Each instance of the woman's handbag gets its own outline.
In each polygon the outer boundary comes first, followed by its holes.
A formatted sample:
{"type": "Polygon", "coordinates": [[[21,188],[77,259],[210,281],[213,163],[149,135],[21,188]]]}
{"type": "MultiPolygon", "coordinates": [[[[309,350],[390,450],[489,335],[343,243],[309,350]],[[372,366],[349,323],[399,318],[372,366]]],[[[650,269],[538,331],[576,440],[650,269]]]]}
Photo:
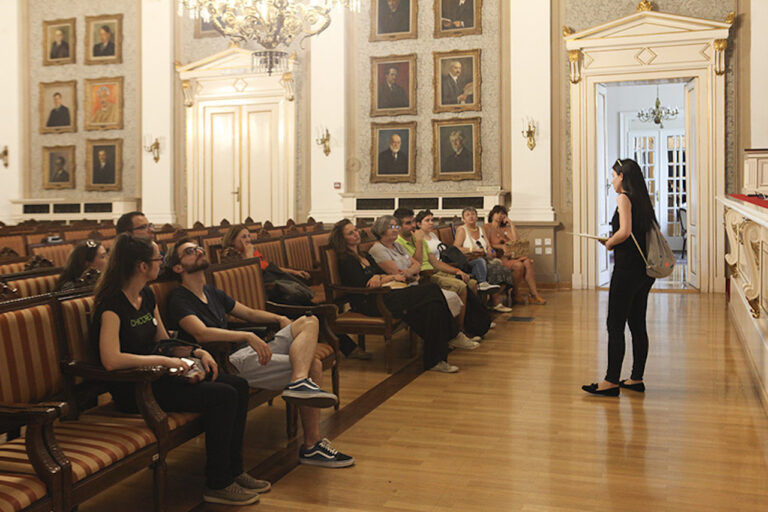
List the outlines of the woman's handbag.
{"type": "Polygon", "coordinates": [[[526,240],[517,240],[515,241],[511,241],[505,242],[504,247],[504,256],[508,257],[512,259],[516,259],[524,257],[528,257],[530,252],[530,242],[526,240]]]}
{"type": "Polygon", "coordinates": [[[471,271],[466,255],[456,246],[446,246],[442,244],[440,245],[444,247],[440,252],[440,260],[447,264],[459,269],[464,272],[469,274],[471,271]]]}
{"type": "Polygon", "coordinates": [[[202,348],[198,344],[176,339],[168,339],[158,341],[153,352],[157,355],[180,358],[189,365],[189,370],[183,374],[179,374],[176,372],[171,372],[172,376],[177,379],[191,384],[199,382],[206,378],[206,372],[200,359],[192,355],[197,348],[202,348]]]}
{"type": "Polygon", "coordinates": [[[658,278],[663,278],[669,276],[673,271],[676,261],[676,259],[666,240],[655,223],[652,223],[651,229],[647,232],[646,241],[647,257],[642,251],[633,233],[631,233],[632,238],[646,265],[646,273],[649,277],[658,278]]]}

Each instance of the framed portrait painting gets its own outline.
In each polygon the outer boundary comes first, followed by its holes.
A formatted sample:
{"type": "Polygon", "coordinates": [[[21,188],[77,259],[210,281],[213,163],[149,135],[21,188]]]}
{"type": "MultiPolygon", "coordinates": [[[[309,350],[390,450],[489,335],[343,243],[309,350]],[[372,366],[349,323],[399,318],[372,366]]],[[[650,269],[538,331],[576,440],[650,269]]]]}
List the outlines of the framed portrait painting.
{"type": "Polygon", "coordinates": [[[371,116],[391,116],[407,114],[416,114],[416,54],[409,55],[378,57],[371,57],[371,116]]]}
{"type": "Polygon", "coordinates": [[[433,154],[434,164],[433,181],[447,181],[478,180],[482,179],[481,158],[481,117],[473,118],[457,118],[441,120],[433,120],[433,154]]]}
{"type": "Polygon", "coordinates": [[[76,18],[69,18],[67,19],[62,19],[43,21],[43,66],[70,64],[75,63],[76,59],[76,18]]]}
{"type": "Polygon", "coordinates": [[[371,28],[370,41],[388,41],[404,39],[417,39],[418,13],[418,0],[370,0],[371,10],[371,28]]]}
{"type": "Polygon", "coordinates": [[[75,189],[75,145],[68,146],[47,146],[43,147],[42,163],[43,171],[43,189],[75,189]]]}
{"type": "Polygon", "coordinates": [[[86,144],[86,181],[85,190],[90,191],[122,191],[122,139],[87,139],[86,144]]]}
{"type": "Polygon", "coordinates": [[[194,23],[194,38],[200,39],[201,38],[216,37],[221,35],[216,29],[214,23],[211,21],[206,21],[201,18],[195,18],[194,23]]]}
{"type": "Polygon", "coordinates": [[[435,25],[434,38],[447,37],[454,37],[468,35],[482,34],[482,0],[434,0],[434,13],[435,25]]]}
{"type": "Polygon", "coordinates": [[[77,132],[77,122],[77,81],[68,81],[46,82],[39,84],[39,96],[40,129],[41,134],[77,132]]]}
{"type": "Polygon", "coordinates": [[[416,153],[416,122],[408,123],[372,123],[371,174],[370,183],[397,182],[406,182],[415,183],[416,179],[415,169],[416,153]]]}
{"type": "Polygon", "coordinates": [[[123,128],[123,77],[107,77],[109,78],[85,79],[85,130],[107,130],[123,128]]]}
{"type": "Polygon", "coordinates": [[[434,52],[434,112],[450,112],[477,111],[481,110],[481,49],[463,51],[434,52]]]}
{"type": "Polygon", "coordinates": [[[90,16],[86,16],[85,28],[86,34],[85,63],[89,65],[114,64],[122,62],[122,46],[123,30],[122,28],[123,14],[111,14],[113,15],[90,16]]]}

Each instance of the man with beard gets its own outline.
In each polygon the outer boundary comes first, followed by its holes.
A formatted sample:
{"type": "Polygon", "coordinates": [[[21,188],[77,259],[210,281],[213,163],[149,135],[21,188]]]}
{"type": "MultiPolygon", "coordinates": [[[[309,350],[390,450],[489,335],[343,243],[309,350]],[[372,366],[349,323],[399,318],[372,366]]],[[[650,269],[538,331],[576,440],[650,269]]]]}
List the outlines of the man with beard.
{"type": "Polygon", "coordinates": [[[408,175],[408,156],[407,151],[400,150],[402,144],[400,135],[396,133],[391,135],[389,142],[389,147],[383,151],[379,153],[378,164],[378,174],[383,175],[408,175]]]}
{"type": "Polygon", "coordinates": [[[54,41],[51,46],[49,57],[50,60],[58,59],[62,59],[69,58],[69,45],[67,41],[64,41],[64,35],[62,29],[56,29],[54,33],[54,41]]]}
{"type": "Polygon", "coordinates": [[[410,4],[409,0],[379,0],[378,27],[378,33],[383,34],[409,32],[410,28],[410,4]]]}
{"type": "Polygon", "coordinates": [[[396,83],[399,73],[397,67],[391,65],[387,70],[384,81],[380,83],[378,90],[378,108],[384,109],[391,108],[407,108],[409,105],[408,95],[402,87],[396,83]]]}
{"type": "Polygon", "coordinates": [[[292,322],[286,317],[250,308],[236,301],[220,290],[207,284],[204,271],[210,264],[203,249],[190,238],[186,237],[175,242],[166,259],[167,270],[181,281],[181,286],[172,291],[168,300],[168,320],[171,328],[179,330],[179,338],[204,345],[208,342],[227,341],[240,344],[230,355],[229,360],[251,387],[274,390],[281,389],[284,400],[299,407],[303,428],[304,444],[299,451],[299,463],[334,468],[346,467],[354,464],[353,458],[335,450],[327,439],[321,439],[319,432],[319,408],[332,407],[339,401],[337,396],[321,389],[318,384],[322,379],[322,363],[315,356],[319,327],[318,320],[312,316],[305,316],[292,322]],[[281,327],[273,341],[266,343],[254,333],[245,331],[232,331],[228,329],[227,314],[249,322],[277,322],[281,327]]]}
{"type": "Polygon", "coordinates": [[[65,158],[59,156],[55,158],[55,167],[50,175],[49,181],[52,183],[65,183],[69,181],[70,177],[69,173],[66,168],[66,162],[65,158]]]}
{"type": "Polygon", "coordinates": [[[116,224],[116,234],[129,233],[136,237],[142,238],[146,238],[151,240],[155,239],[153,224],[149,222],[144,213],[137,211],[133,211],[121,215],[116,224]]]}
{"type": "Polygon", "coordinates": [[[462,75],[462,64],[458,61],[454,61],[450,63],[448,74],[442,76],[441,81],[442,90],[441,95],[443,105],[465,104],[473,102],[473,96],[471,92],[471,78],[462,75]]]}
{"type": "Polygon", "coordinates": [[[450,152],[443,162],[442,169],[442,173],[461,172],[473,172],[473,156],[470,149],[469,152],[464,145],[464,136],[460,131],[456,130],[449,135],[449,140],[451,148],[450,152]]]}

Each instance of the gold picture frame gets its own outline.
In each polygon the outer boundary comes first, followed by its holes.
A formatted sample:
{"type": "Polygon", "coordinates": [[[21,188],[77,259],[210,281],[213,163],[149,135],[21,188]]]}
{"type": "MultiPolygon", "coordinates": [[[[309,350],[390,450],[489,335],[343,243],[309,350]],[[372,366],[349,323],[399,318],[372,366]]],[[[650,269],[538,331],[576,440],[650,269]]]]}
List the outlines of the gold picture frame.
{"type": "Polygon", "coordinates": [[[42,47],[43,55],[43,65],[47,66],[72,64],[76,62],[76,18],[65,18],[67,19],[43,20],[43,43],[42,47]]]}
{"type": "Polygon", "coordinates": [[[122,191],[122,155],[123,139],[86,139],[86,191],[122,191]]]}
{"type": "Polygon", "coordinates": [[[93,79],[85,79],[85,129],[89,131],[122,129],[124,109],[123,100],[123,77],[105,77],[93,79]]]}
{"type": "Polygon", "coordinates": [[[433,109],[434,113],[449,112],[482,111],[482,102],[481,49],[476,49],[444,52],[433,52],[434,66],[434,105],[433,109]]]}
{"type": "Polygon", "coordinates": [[[389,41],[407,39],[418,39],[418,0],[400,0],[396,11],[388,11],[389,7],[387,0],[370,0],[371,20],[369,41],[389,41]],[[407,21],[405,17],[407,13],[407,21]]]}
{"type": "Polygon", "coordinates": [[[123,29],[123,14],[109,14],[111,15],[85,16],[85,30],[86,34],[85,51],[85,65],[97,65],[122,63],[123,29]]]}
{"type": "Polygon", "coordinates": [[[77,132],[77,81],[70,81],[43,82],[39,84],[39,114],[40,118],[39,129],[41,134],[77,132]]]}
{"type": "Polygon", "coordinates": [[[370,183],[397,183],[401,182],[416,183],[416,130],[417,124],[415,121],[406,123],[371,123],[371,166],[370,183]],[[396,151],[392,150],[396,144],[396,151]]]}
{"type": "Polygon", "coordinates": [[[414,53],[406,55],[392,55],[384,57],[371,57],[371,81],[370,85],[371,99],[371,117],[417,114],[417,55],[414,53]],[[394,80],[390,84],[390,79],[394,80]]]}
{"type": "Polygon", "coordinates": [[[42,174],[43,189],[49,190],[54,189],[74,189],[76,168],[75,157],[75,145],[69,145],[67,146],[44,146],[42,149],[42,174]]]}
{"type": "Polygon", "coordinates": [[[457,118],[433,120],[433,181],[449,181],[482,180],[482,172],[481,117],[457,118]]]}
{"type": "Polygon", "coordinates": [[[460,4],[459,0],[434,0],[434,38],[453,37],[457,37],[469,35],[478,35],[482,34],[482,0],[466,0],[464,4],[460,4]]]}

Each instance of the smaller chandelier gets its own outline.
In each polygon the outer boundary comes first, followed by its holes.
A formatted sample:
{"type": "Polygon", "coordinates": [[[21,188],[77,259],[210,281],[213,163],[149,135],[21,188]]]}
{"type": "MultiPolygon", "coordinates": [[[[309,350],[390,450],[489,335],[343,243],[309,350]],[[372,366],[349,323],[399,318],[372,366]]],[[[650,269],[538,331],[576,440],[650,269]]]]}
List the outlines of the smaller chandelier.
{"type": "Polygon", "coordinates": [[[652,121],[662,129],[664,128],[663,121],[672,120],[678,116],[680,111],[678,107],[669,108],[661,105],[659,94],[659,88],[657,84],[657,97],[655,103],[655,107],[642,110],[639,111],[637,115],[638,119],[643,122],[648,122],[652,121]]]}

